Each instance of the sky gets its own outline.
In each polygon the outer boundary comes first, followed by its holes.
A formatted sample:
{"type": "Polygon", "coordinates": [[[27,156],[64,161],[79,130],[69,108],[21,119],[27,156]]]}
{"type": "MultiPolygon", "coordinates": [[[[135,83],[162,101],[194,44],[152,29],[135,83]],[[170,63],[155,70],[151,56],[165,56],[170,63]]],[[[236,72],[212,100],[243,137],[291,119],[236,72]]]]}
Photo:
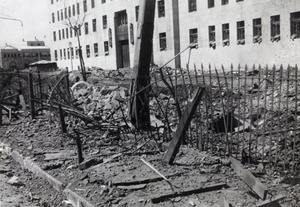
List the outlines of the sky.
{"type": "Polygon", "coordinates": [[[10,45],[19,45],[26,44],[26,41],[31,41],[36,39],[45,41],[47,46],[47,42],[46,39],[48,34],[49,14],[48,16],[47,0],[0,0],[0,47],[3,47],[6,43],[10,45]],[[20,23],[22,22],[3,19],[1,18],[12,18],[21,20],[23,23],[23,28],[20,23]],[[22,42],[24,38],[25,42],[22,42]]]}

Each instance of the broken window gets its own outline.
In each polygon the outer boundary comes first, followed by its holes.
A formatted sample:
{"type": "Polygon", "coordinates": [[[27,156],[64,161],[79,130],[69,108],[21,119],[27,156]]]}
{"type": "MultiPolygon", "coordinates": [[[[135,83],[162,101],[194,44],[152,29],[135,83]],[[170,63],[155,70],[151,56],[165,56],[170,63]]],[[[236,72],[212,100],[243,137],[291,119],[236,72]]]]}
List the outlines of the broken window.
{"type": "Polygon", "coordinates": [[[271,41],[274,42],[274,41],[278,42],[280,39],[280,15],[275,15],[277,16],[271,16],[271,41]]]}
{"type": "Polygon", "coordinates": [[[90,56],[90,45],[86,45],[86,57],[89,58],[90,56]]]}
{"type": "Polygon", "coordinates": [[[216,47],[216,41],[215,30],[215,26],[209,26],[209,47],[215,49],[216,47]]]}
{"type": "Polygon", "coordinates": [[[109,55],[109,46],[108,41],[104,41],[104,50],[105,56],[109,55]]]}
{"type": "Polygon", "coordinates": [[[160,0],[159,2],[158,0],[158,17],[164,17],[165,15],[165,7],[164,0],[160,0]]]}
{"type": "Polygon", "coordinates": [[[61,40],[61,31],[59,29],[59,40],[61,40]]]}
{"type": "Polygon", "coordinates": [[[95,1],[93,0],[91,0],[91,8],[94,8],[95,6],[95,1]]]}
{"type": "Polygon", "coordinates": [[[290,21],[291,35],[291,39],[293,40],[297,38],[300,38],[300,12],[295,12],[290,14],[290,21]]]}
{"type": "Polygon", "coordinates": [[[59,60],[58,59],[58,57],[57,50],[54,51],[55,61],[59,60]]]}
{"type": "Polygon", "coordinates": [[[60,15],[58,10],[57,13],[57,20],[60,21],[60,15]]]}
{"type": "Polygon", "coordinates": [[[77,15],[81,14],[80,13],[80,5],[81,4],[77,3],[77,15]]]}
{"type": "Polygon", "coordinates": [[[230,44],[229,28],[229,23],[225,23],[227,24],[222,24],[222,38],[223,46],[229,46],[230,44]]]}
{"type": "Polygon", "coordinates": [[[210,8],[214,7],[214,0],[208,0],[208,8],[210,8]]]}
{"type": "Polygon", "coordinates": [[[261,18],[256,18],[258,19],[253,19],[253,43],[259,43],[259,45],[262,41],[262,27],[261,18]]]}
{"type": "Polygon", "coordinates": [[[102,16],[103,25],[103,29],[106,29],[107,27],[107,15],[103,15],[105,16],[102,16]]]}
{"type": "Polygon", "coordinates": [[[240,21],[238,22],[237,23],[237,44],[240,45],[240,44],[243,45],[245,44],[245,34],[244,21],[240,21]]]}
{"type": "Polygon", "coordinates": [[[93,28],[93,32],[96,32],[96,25],[97,27],[96,23],[96,19],[93,19],[92,22],[93,28]]]}
{"type": "Polygon", "coordinates": [[[56,22],[55,21],[55,15],[56,14],[52,13],[52,23],[56,22]]]}
{"type": "Polygon", "coordinates": [[[83,2],[83,6],[84,12],[87,12],[87,1],[85,0],[83,2]]]}
{"type": "Polygon", "coordinates": [[[56,32],[54,30],[53,35],[53,40],[56,41],[56,32]]]}
{"type": "Polygon", "coordinates": [[[88,34],[88,22],[86,22],[85,25],[85,34],[88,34]]]}
{"type": "Polygon", "coordinates": [[[198,32],[196,27],[195,29],[190,29],[189,31],[190,33],[189,37],[190,35],[190,44],[195,43],[199,42],[198,41],[198,32]]]}
{"type": "Polygon", "coordinates": [[[135,9],[136,21],[138,21],[139,11],[139,6],[136,6],[135,9]]]}
{"type": "Polygon", "coordinates": [[[197,11],[197,7],[196,0],[189,0],[188,2],[189,6],[188,4],[189,10],[189,12],[192,12],[197,11]]]}
{"type": "Polygon", "coordinates": [[[98,43],[94,43],[94,52],[96,58],[98,55],[98,43]]]}
{"type": "Polygon", "coordinates": [[[160,47],[160,51],[166,50],[167,45],[166,44],[166,33],[159,33],[159,39],[160,47]]]}
{"type": "Polygon", "coordinates": [[[222,0],[221,3],[221,5],[225,5],[228,4],[228,0],[222,0]]]}
{"type": "Polygon", "coordinates": [[[72,13],[74,17],[76,13],[76,11],[75,4],[73,5],[72,6],[72,13]]]}

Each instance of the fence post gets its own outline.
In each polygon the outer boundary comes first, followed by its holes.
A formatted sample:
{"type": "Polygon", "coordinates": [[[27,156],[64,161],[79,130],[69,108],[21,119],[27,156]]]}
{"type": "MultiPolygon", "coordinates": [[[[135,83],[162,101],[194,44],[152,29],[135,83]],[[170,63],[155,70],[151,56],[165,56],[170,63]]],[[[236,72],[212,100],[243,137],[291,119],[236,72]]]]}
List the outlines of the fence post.
{"type": "Polygon", "coordinates": [[[41,108],[43,108],[43,102],[42,91],[42,87],[41,78],[40,71],[38,68],[38,78],[39,86],[40,98],[41,108]]]}
{"type": "Polygon", "coordinates": [[[61,125],[62,131],[62,133],[66,133],[67,131],[65,121],[63,112],[62,107],[63,106],[59,105],[59,112],[61,125]]]}
{"type": "Polygon", "coordinates": [[[29,87],[29,95],[30,105],[30,109],[31,119],[35,119],[35,111],[34,106],[34,102],[33,98],[34,100],[33,84],[33,77],[31,72],[28,73],[29,87]]]}

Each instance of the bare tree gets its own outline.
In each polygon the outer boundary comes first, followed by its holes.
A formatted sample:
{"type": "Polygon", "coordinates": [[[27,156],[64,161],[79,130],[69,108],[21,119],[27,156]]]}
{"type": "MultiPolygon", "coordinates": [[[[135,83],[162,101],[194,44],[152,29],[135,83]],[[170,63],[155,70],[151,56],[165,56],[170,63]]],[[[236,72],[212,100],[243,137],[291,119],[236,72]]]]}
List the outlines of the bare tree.
{"type": "Polygon", "coordinates": [[[78,52],[79,56],[80,64],[82,75],[84,81],[87,81],[85,66],[83,57],[82,52],[82,50],[80,42],[80,34],[81,28],[85,22],[86,14],[85,12],[83,16],[77,15],[77,17],[76,18],[72,17],[68,17],[66,20],[63,24],[67,26],[72,30],[73,30],[76,37],[77,37],[78,45],[78,52]]]}

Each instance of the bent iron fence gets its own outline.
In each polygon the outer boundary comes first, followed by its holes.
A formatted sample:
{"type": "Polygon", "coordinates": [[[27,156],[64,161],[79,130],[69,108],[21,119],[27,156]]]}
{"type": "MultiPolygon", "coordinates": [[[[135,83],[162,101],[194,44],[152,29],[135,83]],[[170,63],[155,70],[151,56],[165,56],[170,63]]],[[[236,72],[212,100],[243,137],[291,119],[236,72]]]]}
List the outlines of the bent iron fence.
{"type": "MultiPolygon", "coordinates": [[[[300,94],[298,94],[298,66],[293,67],[289,66],[285,69],[283,68],[254,66],[250,70],[247,65],[243,69],[240,65],[235,71],[232,67],[225,70],[223,66],[219,69],[210,67],[200,69],[175,71],[170,69],[165,69],[165,73],[168,77],[169,84],[176,93],[175,103],[177,99],[182,110],[195,90],[197,85],[201,84],[206,86],[206,94],[198,108],[193,120],[186,135],[187,143],[203,151],[209,151],[214,154],[227,155],[231,155],[236,157],[244,163],[249,162],[260,162],[264,164],[268,163],[279,169],[286,170],[294,170],[299,167],[300,153],[300,129],[298,125],[300,118],[300,113],[298,110],[300,94]]],[[[164,104],[164,113],[171,111],[172,105],[164,104]]],[[[169,115],[167,119],[170,121],[175,115],[169,115]]],[[[158,79],[155,74],[153,79],[158,79]]],[[[174,128],[177,125],[170,126],[174,128]]]]}

